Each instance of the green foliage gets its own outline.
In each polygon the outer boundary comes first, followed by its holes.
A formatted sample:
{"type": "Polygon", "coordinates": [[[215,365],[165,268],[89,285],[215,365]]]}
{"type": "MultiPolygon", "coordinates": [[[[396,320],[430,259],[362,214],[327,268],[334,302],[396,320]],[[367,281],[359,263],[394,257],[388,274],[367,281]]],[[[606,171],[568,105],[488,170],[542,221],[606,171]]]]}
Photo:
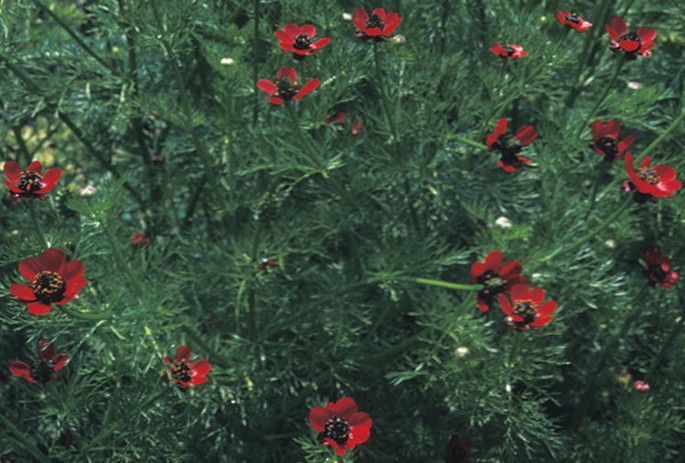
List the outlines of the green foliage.
{"type": "Polygon", "coordinates": [[[619,187],[626,178],[622,162],[606,165],[589,146],[591,120],[619,119],[625,134],[636,133],[635,158],[671,127],[649,155],[684,175],[685,124],[670,125],[683,112],[684,5],[675,1],[572,2],[563,6],[593,21],[594,27],[581,35],[564,29],[553,17],[561,2],[413,1],[383,2],[320,1],[128,0],[0,0],[0,108],[1,159],[60,166],[64,174],[46,201],[5,201],[0,211],[0,360],[0,459],[10,461],[441,462],[452,433],[471,442],[473,462],[683,461],[685,402],[682,280],[672,289],[648,287],[640,262],[646,249],[657,247],[683,269],[685,209],[682,192],[654,203],[632,205],[609,224],[605,221],[630,199],[619,187]],[[525,275],[560,305],[551,324],[521,333],[507,326],[498,307],[479,313],[472,293],[416,284],[412,276],[468,284],[470,266],[495,250],[522,262],[525,275]],[[43,316],[32,316],[7,288],[21,280],[16,264],[48,247],[55,247],[85,264],[87,282],[78,299],[43,316]],[[307,419],[309,408],[352,396],[373,421],[370,440],[341,458],[320,444],[307,419]],[[532,123],[541,136],[523,152],[536,163],[508,174],[496,165],[496,155],[479,148],[500,117],[509,118],[511,130],[532,123]],[[651,26],[659,33],[652,57],[627,62],[614,79],[617,56],[609,52],[603,25],[614,16],[625,16],[630,27],[651,26]],[[361,5],[398,11],[404,20],[397,30],[407,41],[361,42],[345,16],[361,5]],[[9,374],[11,360],[34,361],[39,340],[48,339],[71,358],[49,385],[29,384],[9,374]],[[165,362],[183,343],[212,364],[208,383],[182,391],[164,382],[165,362]],[[295,66],[301,83],[318,77],[321,86],[298,102],[276,107],[256,87],[257,79],[273,79],[282,66],[295,66]],[[298,63],[280,50],[273,32],[290,22],[313,24],[332,44],[298,63]],[[528,57],[502,61],[487,50],[495,42],[524,44],[528,57]],[[154,241],[143,250],[131,244],[131,236],[145,231],[154,241]],[[347,114],[347,125],[323,123],[339,110],[347,114]],[[647,379],[652,389],[646,394],[632,389],[634,379],[647,379]],[[360,134],[350,133],[355,118],[364,124],[360,134]]]}

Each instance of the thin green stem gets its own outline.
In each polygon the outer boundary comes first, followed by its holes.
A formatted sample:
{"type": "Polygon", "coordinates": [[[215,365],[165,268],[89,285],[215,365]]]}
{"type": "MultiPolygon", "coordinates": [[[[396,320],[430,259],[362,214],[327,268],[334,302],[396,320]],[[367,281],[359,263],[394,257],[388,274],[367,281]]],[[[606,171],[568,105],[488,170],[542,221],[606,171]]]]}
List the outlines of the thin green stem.
{"type": "Polygon", "coordinates": [[[602,179],[606,174],[609,170],[611,163],[604,161],[600,165],[596,170],[596,175],[592,187],[589,200],[590,204],[584,217],[584,221],[589,217],[593,210],[596,203],[598,188],[599,190],[599,185],[602,179]]]}
{"type": "Polygon", "coordinates": [[[643,159],[653,151],[660,143],[664,141],[683,120],[685,117],[685,109],[681,110],[681,114],[672,122],[666,130],[641,152],[639,158],[643,159]]]}
{"type": "MultiPolygon", "coordinates": [[[[259,59],[261,59],[260,48],[259,22],[260,14],[259,10],[260,0],[253,0],[253,16],[254,14],[253,23],[253,42],[256,48],[253,58],[253,77],[252,81],[256,83],[259,78],[258,74],[259,72],[259,59]]],[[[257,92],[254,92],[253,122],[253,124],[256,124],[259,114],[259,106],[261,102],[261,99],[257,92]]]]}
{"type": "Polygon", "coordinates": [[[389,100],[386,94],[383,76],[380,61],[380,57],[378,51],[378,46],[377,42],[373,42],[373,51],[375,68],[378,87],[378,90],[381,96],[382,102],[382,107],[393,136],[393,141],[396,143],[400,141],[394,119],[390,113],[390,109],[389,100]]]}
{"type": "Polygon", "coordinates": [[[391,278],[393,279],[403,281],[408,281],[420,284],[439,287],[456,290],[463,291],[478,291],[483,290],[484,286],[480,284],[462,284],[430,279],[423,278],[409,277],[400,277],[391,278]]]}
{"type": "Polygon", "coordinates": [[[4,428],[10,431],[14,436],[17,442],[28,452],[39,461],[45,463],[50,463],[51,460],[37,447],[33,440],[28,437],[9,420],[4,415],[0,413],[0,422],[2,422],[4,428]]]}
{"type": "Polygon", "coordinates": [[[577,430],[584,420],[592,404],[597,392],[596,386],[599,378],[606,365],[610,353],[614,353],[616,344],[625,337],[634,321],[638,318],[641,312],[637,308],[633,308],[632,312],[623,318],[623,322],[619,331],[609,339],[605,346],[601,351],[600,357],[594,364],[594,368],[590,368],[591,372],[586,383],[587,387],[581,399],[580,404],[574,419],[574,426],[577,430]]]}
{"type": "Polygon", "coordinates": [[[191,341],[196,345],[200,346],[200,348],[209,354],[211,358],[221,365],[225,368],[229,368],[232,367],[231,362],[212,348],[197,334],[190,328],[186,326],[182,326],[182,330],[191,341]]]}
{"type": "Polygon", "coordinates": [[[123,179],[121,175],[111,162],[104,157],[100,150],[96,149],[88,140],[80,129],[67,114],[61,111],[58,104],[53,103],[43,92],[41,88],[34,82],[24,70],[14,64],[9,57],[0,51],[0,58],[10,70],[14,74],[35,94],[42,97],[48,107],[55,110],[59,119],[70,129],[72,133],[84,146],[90,155],[94,157],[107,170],[111,172],[114,177],[122,181],[123,185],[142,209],[145,209],[145,204],[137,189],[123,179]]]}
{"type": "Polygon", "coordinates": [[[613,74],[609,83],[605,87],[603,92],[596,102],[594,106],[587,116],[586,115],[585,123],[580,125],[578,135],[580,136],[588,123],[589,123],[595,114],[599,109],[608,95],[619,75],[622,68],[626,61],[626,57],[622,55],[618,60],[613,74]]]}
{"type": "Polygon", "coordinates": [[[60,310],[72,318],[80,320],[93,321],[101,321],[112,320],[112,314],[94,313],[90,313],[82,312],[70,309],[65,305],[60,305],[60,310]]]}
{"type": "Polygon", "coordinates": [[[574,250],[593,238],[607,227],[616,221],[629,207],[632,203],[632,198],[624,202],[615,212],[589,233],[583,237],[564,247],[558,248],[550,254],[545,257],[549,260],[561,254],[564,254],[574,250]]]}
{"type": "Polygon", "coordinates": [[[306,145],[310,160],[314,165],[314,167],[318,167],[320,165],[319,156],[320,150],[314,143],[303,131],[300,125],[296,115],[293,109],[289,103],[285,103],[286,111],[293,127],[295,131],[298,135],[304,145],[306,145]]]}
{"type": "Polygon", "coordinates": [[[110,64],[100,57],[89,45],[85,43],[75,31],[63,20],[48,7],[39,0],[32,0],[33,3],[42,10],[63,28],[83,50],[111,72],[113,75],[120,77],[120,72],[110,64]]]}
{"type": "Polygon", "coordinates": [[[114,258],[117,265],[129,280],[138,295],[141,296],[146,293],[145,289],[140,278],[132,273],[131,268],[121,252],[121,250],[108,224],[103,220],[101,223],[101,227],[114,258]]]}
{"type": "Polygon", "coordinates": [[[455,140],[461,143],[463,143],[483,150],[487,150],[488,148],[485,144],[463,137],[459,137],[455,138],[455,140]]]}
{"type": "Polygon", "coordinates": [[[38,238],[45,246],[47,248],[50,246],[43,232],[35,210],[35,206],[34,201],[31,200],[28,207],[33,229],[36,234],[38,238]]]}

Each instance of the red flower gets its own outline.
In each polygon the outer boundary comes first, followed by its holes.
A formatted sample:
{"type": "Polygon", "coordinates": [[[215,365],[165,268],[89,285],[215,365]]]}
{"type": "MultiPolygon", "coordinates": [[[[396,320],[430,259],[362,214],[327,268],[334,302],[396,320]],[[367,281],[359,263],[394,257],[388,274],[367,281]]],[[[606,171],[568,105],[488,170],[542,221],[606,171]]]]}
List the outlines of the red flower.
{"type": "Polygon", "coordinates": [[[132,245],[141,249],[142,249],[150,245],[152,241],[152,237],[146,233],[138,233],[131,238],[132,245]]]}
{"type": "Polygon", "coordinates": [[[363,8],[356,8],[352,19],[353,23],[360,32],[356,36],[363,40],[373,39],[377,41],[381,41],[391,37],[392,32],[402,23],[403,19],[395,12],[386,13],[385,8],[377,8],[372,11],[370,15],[363,8]]]}
{"type": "Polygon", "coordinates": [[[358,412],[357,405],[353,399],[346,397],[334,403],[328,403],[325,408],[318,406],[311,409],[309,415],[309,421],[312,428],[319,432],[319,440],[324,445],[331,446],[338,455],[345,455],[346,451],[353,448],[358,444],[365,442],[369,439],[372,420],[366,412],[358,412]]]}
{"type": "Polygon", "coordinates": [[[291,67],[283,67],[277,73],[276,78],[277,82],[275,83],[265,79],[258,80],[257,84],[258,88],[271,96],[266,99],[275,104],[282,104],[288,101],[297,101],[317,88],[320,82],[319,79],[312,79],[300,87],[297,82],[297,75],[295,69],[291,67]]]}
{"type": "Polygon", "coordinates": [[[277,259],[275,258],[262,258],[259,264],[256,265],[256,268],[260,270],[267,270],[270,268],[275,267],[278,263],[277,259]]]}
{"type": "MultiPolygon", "coordinates": [[[[347,120],[346,113],[342,111],[338,111],[333,115],[324,120],[324,123],[328,124],[337,123],[341,125],[345,125],[347,120]]],[[[362,121],[358,118],[352,119],[351,135],[355,136],[362,132],[364,128],[362,121]]]]}
{"type": "Polygon", "coordinates": [[[628,30],[625,20],[620,17],[614,17],[609,24],[604,26],[611,39],[609,47],[613,52],[621,50],[625,52],[628,59],[637,59],[636,53],[648,58],[652,54],[649,50],[655,46],[653,42],[657,34],[654,29],[647,27],[641,27],[636,30],[628,30]]]}
{"type": "Polygon", "coordinates": [[[472,461],[469,457],[471,446],[470,442],[460,440],[457,434],[453,434],[448,444],[446,452],[445,463],[471,463],[472,461]]]}
{"type": "Polygon", "coordinates": [[[497,164],[509,173],[515,171],[517,167],[521,167],[533,161],[529,159],[518,155],[522,150],[526,146],[533,142],[537,137],[537,133],[534,127],[530,125],[520,127],[513,136],[506,133],[508,124],[505,118],[500,118],[494,131],[487,137],[486,142],[489,151],[498,150],[501,154],[501,158],[497,164]]]}
{"type": "Polygon", "coordinates": [[[649,279],[651,284],[654,285],[658,284],[663,287],[668,288],[672,288],[674,284],[680,277],[679,273],[673,270],[670,259],[666,257],[661,257],[659,248],[654,248],[644,253],[644,259],[646,267],[643,271],[645,277],[649,279]]]}
{"type": "Polygon", "coordinates": [[[530,326],[538,328],[548,323],[552,320],[551,314],[556,310],[558,304],[554,301],[549,301],[542,303],[545,296],[543,289],[539,288],[532,289],[525,285],[515,285],[508,294],[499,294],[498,299],[502,310],[507,316],[506,320],[509,325],[518,330],[528,330],[530,326]]]}
{"type": "Polygon", "coordinates": [[[489,253],[484,261],[474,263],[471,268],[471,282],[483,284],[485,288],[476,294],[478,310],[487,311],[494,301],[497,295],[508,291],[516,284],[527,284],[528,280],[520,274],[522,270],[522,264],[518,261],[504,262],[503,255],[498,251],[494,251],[489,253]]]}
{"type": "Polygon", "coordinates": [[[654,200],[659,197],[668,197],[681,188],[681,182],[676,179],[676,172],[672,167],[666,164],[660,164],[650,168],[651,157],[647,156],[640,164],[640,169],[636,172],[633,165],[633,154],[629,152],[625,154],[624,166],[629,177],[628,190],[636,189],[641,196],[636,199],[643,201],[647,199],[654,200]]]}
{"type": "Polygon", "coordinates": [[[619,123],[615,119],[611,119],[605,125],[599,120],[595,120],[591,126],[593,142],[591,146],[594,150],[608,162],[612,162],[617,159],[623,159],[624,154],[633,144],[636,138],[634,134],[629,135],[619,142],[618,139],[621,128],[619,123]]]}
{"type": "Polygon", "coordinates": [[[524,50],[522,46],[517,44],[511,44],[503,45],[496,43],[491,46],[490,51],[494,54],[502,58],[513,60],[527,56],[527,54],[524,50]]]}
{"type": "Polygon", "coordinates": [[[54,188],[62,173],[61,169],[54,167],[50,169],[42,176],[42,164],[38,161],[32,162],[25,171],[14,161],[6,161],[4,164],[4,171],[6,178],[5,183],[11,192],[12,196],[17,198],[21,197],[30,198],[47,199],[46,194],[54,188]]]}
{"type": "Polygon", "coordinates": [[[14,283],[10,285],[9,292],[21,300],[29,303],[28,312],[34,315],[43,315],[49,313],[52,309],[51,304],[63,305],[78,297],[77,292],[88,282],[83,277],[85,269],[82,263],[78,260],[66,261],[66,257],[60,249],[49,248],[44,250],[39,259],[27,258],[18,263],[18,270],[31,283],[27,285],[14,283]]]}
{"type": "Polygon", "coordinates": [[[575,14],[571,13],[567,11],[558,11],[556,15],[557,20],[562,24],[574,29],[579,32],[583,32],[590,28],[592,24],[581,17],[575,14]]]}
{"type": "Polygon", "coordinates": [[[65,365],[69,357],[61,351],[54,355],[54,345],[47,345],[48,340],[40,340],[38,347],[38,352],[39,360],[34,366],[21,361],[11,361],[9,368],[12,375],[23,379],[30,383],[37,384],[35,383],[47,384],[51,381],[53,372],[61,370],[65,365]]]}
{"type": "Polygon", "coordinates": [[[633,387],[636,391],[640,392],[645,393],[650,391],[650,384],[645,381],[641,380],[637,380],[633,383],[633,387]]]}
{"type": "Polygon", "coordinates": [[[330,38],[325,37],[315,41],[316,29],[313,25],[307,24],[300,27],[293,23],[285,24],[284,29],[275,31],[275,36],[280,40],[279,44],[284,52],[292,52],[295,59],[303,59],[305,55],[315,53],[330,43],[330,38]]]}
{"type": "Polygon", "coordinates": [[[196,385],[202,384],[208,381],[207,374],[211,369],[211,364],[206,360],[197,360],[193,363],[189,363],[191,352],[190,348],[184,345],[180,345],[173,360],[166,357],[163,358],[164,363],[169,365],[167,375],[167,379],[171,378],[175,382],[186,388],[196,385]]]}

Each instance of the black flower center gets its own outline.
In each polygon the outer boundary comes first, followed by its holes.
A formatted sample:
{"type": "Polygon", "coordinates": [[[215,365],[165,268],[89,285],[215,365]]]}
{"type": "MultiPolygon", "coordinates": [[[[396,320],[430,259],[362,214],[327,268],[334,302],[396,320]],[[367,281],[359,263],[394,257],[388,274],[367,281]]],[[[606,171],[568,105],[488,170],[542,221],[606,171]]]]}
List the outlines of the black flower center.
{"type": "Polygon", "coordinates": [[[530,301],[523,301],[521,302],[517,302],[514,306],[512,312],[519,317],[523,318],[523,322],[517,322],[521,324],[527,325],[534,322],[536,313],[536,307],[531,305],[530,301]]]}
{"type": "Polygon", "coordinates": [[[189,365],[185,362],[179,362],[170,366],[171,374],[172,372],[173,377],[180,381],[185,382],[190,382],[192,377],[191,372],[189,365]]]}
{"type": "Polygon", "coordinates": [[[307,50],[311,48],[311,40],[308,36],[304,34],[300,34],[295,38],[294,47],[295,48],[299,50],[307,50]]]}
{"type": "Polygon", "coordinates": [[[515,161],[517,156],[522,150],[523,146],[518,138],[512,135],[508,134],[502,134],[493,145],[493,148],[501,152],[504,161],[515,161]]]}
{"type": "Polygon", "coordinates": [[[640,38],[636,31],[631,30],[620,36],[620,41],[631,41],[640,42],[641,44],[640,38]]]}
{"type": "Polygon", "coordinates": [[[369,17],[365,24],[367,28],[368,29],[373,28],[377,28],[384,29],[385,25],[384,23],[378,15],[374,14],[369,17]]]}
{"type": "Polygon", "coordinates": [[[290,101],[299,91],[300,87],[299,85],[294,85],[287,77],[283,77],[277,82],[278,92],[278,96],[286,101],[290,101]]]}
{"type": "Polygon", "coordinates": [[[506,290],[506,285],[507,281],[498,274],[489,270],[482,275],[477,279],[478,283],[483,284],[485,287],[481,292],[482,295],[493,295],[501,293],[506,290]]]}
{"type": "Polygon", "coordinates": [[[36,364],[32,366],[30,371],[31,377],[39,383],[43,384],[47,384],[51,381],[54,368],[54,362],[51,360],[39,360],[36,364]]]}
{"type": "Polygon", "coordinates": [[[44,304],[48,304],[62,300],[66,289],[66,284],[63,278],[55,272],[48,271],[44,271],[37,274],[32,284],[32,290],[37,300],[44,304]]]}
{"type": "Polygon", "coordinates": [[[609,137],[603,137],[595,143],[595,146],[605,154],[607,160],[611,161],[615,160],[618,153],[617,139],[609,137]]]}
{"type": "Polygon", "coordinates": [[[667,276],[668,276],[668,272],[664,271],[661,265],[657,263],[656,263],[649,266],[648,271],[657,281],[665,281],[667,276]]]}
{"type": "Polygon", "coordinates": [[[326,421],[323,436],[324,438],[328,438],[333,440],[341,446],[346,444],[350,436],[350,427],[347,421],[336,416],[335,416],[326,421]]]}
{"type": "Polygon", "coordinates": [[[574,14],[569,14],[571,15],[566,15],[565,18],[568,21],[576,24],[580,24],[581,20],[578,16],[574,14]]]}
{"type": "Polygon", "coordinates": [[[16,185],[20,190],[27,192],[34,192],[40,190],[42,186],[42,175],[34,172],[23,172],[20,176],[18,181],[16,185]]]}
{"type": "Polygon", "coordinates": [[[656,173],[654,169],[650,168],[642,167],[637,174],[639,178],[650,184],[654,185],[659,183],[659,177],[657,173],[656,173]]]}

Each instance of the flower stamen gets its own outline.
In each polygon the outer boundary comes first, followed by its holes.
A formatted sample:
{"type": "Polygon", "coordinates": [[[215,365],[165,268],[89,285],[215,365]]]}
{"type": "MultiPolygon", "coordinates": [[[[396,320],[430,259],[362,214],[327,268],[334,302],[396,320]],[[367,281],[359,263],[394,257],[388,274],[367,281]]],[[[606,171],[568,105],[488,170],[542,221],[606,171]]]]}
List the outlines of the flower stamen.
{"type": "Polygon", "coordinates": [[[62,300],[66,289],[66,284],[63,278],[57,273],[50,271],[44,271],[37,274],[32,284],[32,290],[37,300],[44,304],[49,304],[60,301],[62,300]]]}

